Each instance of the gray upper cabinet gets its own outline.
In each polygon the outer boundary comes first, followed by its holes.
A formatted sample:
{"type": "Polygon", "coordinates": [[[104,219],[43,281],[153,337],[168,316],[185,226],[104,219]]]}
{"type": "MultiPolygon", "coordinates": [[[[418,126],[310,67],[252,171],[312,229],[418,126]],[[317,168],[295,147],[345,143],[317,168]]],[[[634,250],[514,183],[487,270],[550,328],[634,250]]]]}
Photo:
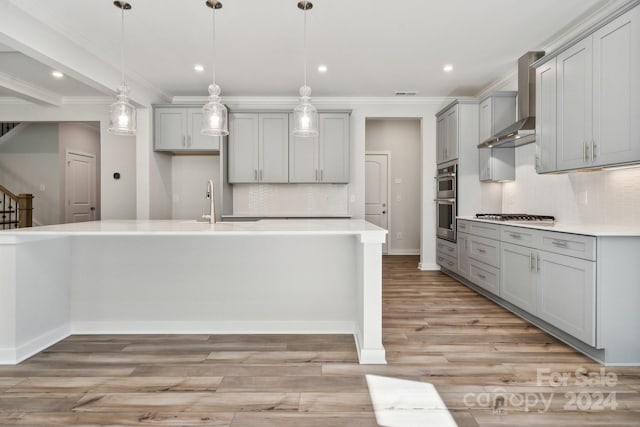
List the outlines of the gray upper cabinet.
{"type": "Polygon", "coordinates": [[[557,171],[556,152],[557,140],[556,136],[557,128],[556,124],[557,106],[557,87],[556,58],[553,59],[536,69],[536,145],[535,168],[538,173],[544,173],[557,171]]]}
{"type": "Polygon", "coordinates": [[[624,163],[634,160],[640,160],[640,86],[640,7],[637,7],[594,33],[593,38],[593,104],[592,161],[595,166],[624,163]]]}
{"type": "Polygon", "coordinates": [[[230,183],[288,183],[288,137],[289,133],[288,114],[284,113],[231,113],[229,120],[228,179],[230,183]]]}
{"type": "MultiPolygon", "coordinates": [[[[481,101],[479,111],[479,142],[484,141],[516,121],[516,92],[496,92],[488,96],[481,101]]],[[[479,150],[479,180],[485,182],[510,181],[515,180],[515,148],[484,148],[479,150]]]]}
{"type": "Polygon", "coordinates": [[[640,7],[635,7],[607,23],[585,38],[536,65],[538,91],[537,114],[538,126],[536,132],[538,141],[537,172],[554,172],[640,162],[640,104],[640,7]],[[555,100],[553,90],[555,84],[555,100]]]}
{"type": "Polygon", "coordinates": [[[202,114],[201,107],[195,106],[183,107],[185,106],[160,106],[154,108],[154,149],[158,151],[181,152],[200,152],[219,151],[220,147],[220,138],[203,135],[201,134],[202,120],[202,114]]]}
{"type": "Polygon", "coordinates": [[[454,104],[447,109],[437,114],[437,119],[436,158],[438,164],[447,162],[458,158],[459,144],[458,138],[459,134],[458,126],[459,122],[458,105],[454,104]]]}
{"type": "Polygon", "coordinates": [[[319,113],[319,136],[312,138],[291,136],[291,143],[289,149],[289,182],[294,183],[349,183],[349,113],[319,113]]]}
{"type": "Polygon", "coordinates": [[[573,46],[558,56],[557,61],[557,101],[558,105],[557,128],[557,166],[559,170],[567,170],[581,168],[589,165],[592,136],[592,41],[590,37],[573,46]]]}

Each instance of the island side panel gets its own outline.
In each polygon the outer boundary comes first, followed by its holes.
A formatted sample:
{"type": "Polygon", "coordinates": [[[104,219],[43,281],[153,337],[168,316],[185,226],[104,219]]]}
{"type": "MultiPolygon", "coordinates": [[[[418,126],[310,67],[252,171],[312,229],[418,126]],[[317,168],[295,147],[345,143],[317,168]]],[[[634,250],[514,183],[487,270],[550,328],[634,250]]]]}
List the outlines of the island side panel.
{"type": "Polygon", "coordinates": [[[358,257],[358,286],[357,309],[358,316],[356,338],[360,364],[386,364],[386,354],[382,342],[382,244],[384,240],[384,235],[362,235],[359,240],[358,257]]]}
{"type": "Polygon", "coordinates": [[[46,236],[32,237],[15,237],[15,245],[0,244],[0,256],[3,260],[2,265],[3,278],[1,283],[2,307],[0,334],[0,363],[16,364],[68,336],[70,332],[70,267],[71,249],[70,238],[46,236]]]}
{"type": "Polygon", "coordinates": [[[245,236],[203,235],[192,236],[166,235],[162,236],[80,236],[74,239],[72,279],[72,324],[74,333],[353,333],[355,329],[357,240],[352,235],[320,236],[250,235],[245,236]]]}

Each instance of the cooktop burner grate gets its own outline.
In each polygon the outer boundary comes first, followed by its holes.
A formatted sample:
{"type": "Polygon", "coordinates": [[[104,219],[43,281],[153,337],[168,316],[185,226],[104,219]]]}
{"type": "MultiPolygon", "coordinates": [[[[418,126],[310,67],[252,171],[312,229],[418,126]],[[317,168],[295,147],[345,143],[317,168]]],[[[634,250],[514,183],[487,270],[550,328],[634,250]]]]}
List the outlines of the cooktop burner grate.
{"type": "Polygon", "coordinates": [[[542,215],[520,214],[505,214],[487,213],[482,214],[476,214],[476,219],[483,219],[499,221],[521,221],[544,222],[555,222],[555,216],[542,215]]]}

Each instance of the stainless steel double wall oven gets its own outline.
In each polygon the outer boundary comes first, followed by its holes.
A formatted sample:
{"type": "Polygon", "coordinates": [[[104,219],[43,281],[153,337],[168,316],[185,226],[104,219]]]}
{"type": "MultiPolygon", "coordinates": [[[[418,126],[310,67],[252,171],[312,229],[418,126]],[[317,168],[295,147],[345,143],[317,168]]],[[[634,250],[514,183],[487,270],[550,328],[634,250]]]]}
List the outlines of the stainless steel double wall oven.
{"type": "Polygon", "coordinates": [[[457,210],[456,206],[457,200],[457,162],[446,166],[439,165],[436,178],[436,211],[437,237],[455,242],[456,240],[456,222],[457,210]]]}

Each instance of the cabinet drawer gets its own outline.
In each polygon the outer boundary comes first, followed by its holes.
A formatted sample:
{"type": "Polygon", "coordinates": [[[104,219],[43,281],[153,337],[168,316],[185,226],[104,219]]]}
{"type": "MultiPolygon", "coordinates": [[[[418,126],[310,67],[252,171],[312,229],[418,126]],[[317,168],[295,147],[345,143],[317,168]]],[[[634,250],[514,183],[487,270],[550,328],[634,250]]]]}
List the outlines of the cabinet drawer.
{"type": "Polygon", "coordinates": [[[500,237],[500,232],[501,226],[497,224],[476,221],[462,220],[458,220],[458,230],[464,232],[468,233],[472,235],[494,239],[498,240],[500,237]]]}
{"type": "Polygon", "coordinates": [[[500,241],[474,236],[469,237],[469,257],[473,259],[490,265],[494,267],[500,267],[500,241]]]}
{"type": "Polygon", "coordinates": [[[592,261],[596,260],[596,250],[595,237],[564,233],[548,232],[544,231],[542,235],[542,242],[541,249],[551,252],[575,257],[592,261]]]}
{"type": "Polygon", "coordinates": [[[494,267],[481,263],[477,262],[474,260],[470,260],[469,264],[470,268],[470,275],[469,280],[473,283],[490,292],[496,295],[499,295],[500,283],[500,270],[494,267]]]}
{"type": "Polygon", "coordinates": [[[454,257],[456,257],[457,253],[457,245],[456,243],[441,239],[436,239],[436,251],[438,254],[442,254],[454,257]]]}
{"type": "Polygon", "coordinates": [[[457,262],[456,258],[441,253],[437,253],[436,260],[437,260],[437,264],[446,269],[450,271],[456,272],[457,270],[457,262]]]}
{"type": "Polygon", "coordinates": [[[518,245],[536,248],[540,246],[541,235],[540,231],[521,227],[503,226],[501,232],[501,241],[518,245]]]}

